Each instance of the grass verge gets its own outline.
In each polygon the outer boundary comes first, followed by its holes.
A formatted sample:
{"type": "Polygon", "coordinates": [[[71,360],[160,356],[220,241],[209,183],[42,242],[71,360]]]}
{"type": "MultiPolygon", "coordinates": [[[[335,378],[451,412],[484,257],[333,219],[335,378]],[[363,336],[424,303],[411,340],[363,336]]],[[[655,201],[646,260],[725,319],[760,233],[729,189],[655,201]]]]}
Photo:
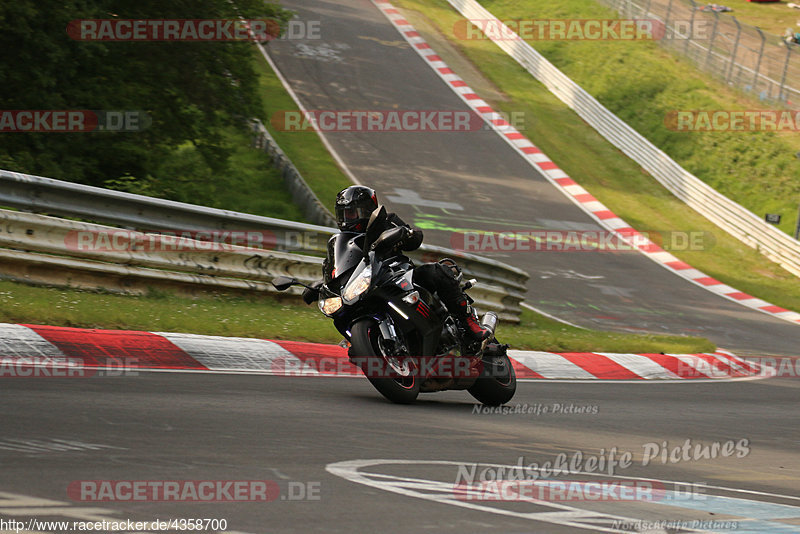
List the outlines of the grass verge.
{"type": "MultiPolygon", "coordinates": [[[[508,113],[523,113],[525,134],[571,176],[608,207],[639,230],[705,232],[707,238],[698,250],[670,250],[680,259],[731,286],[789,309],[800,310],[800,287],[797,278],[732,237],[686,206],[602,137],[491,41],[454,39],[453,26],[462,17],[444,0],[396,0],[397,5],[407,10],[405,14],[446,61],[456,66],[465,59],[475,66],[482,79],[476,79],[472,68],[461,74],[471,86],[494,87],[485,97],[496,109],[508,113]]],[[[749,134],[718,132],[724,136],[667,132],[663,124],[665,109],[753,109],[741,96],[704,77],[689,64],[648,42],[606,42],[537,42],[535,47],[609,108],[666,151],[675,150],[692,173],[699,167],[716,170],[715,175],[737,193],[732,198],[773,199],[763,209],[777,213],[788,206],[796,213],[796,202],[800,197],[800,163],[789,146],[800,141],[765,132],[749,134]]],[[[609,18],[614,14],[591,0],[565,0],[556,4],[545,0],[484,0],[483,5],[501,19],[609,18]]]]}
{"type": "Polygon", "coordinates": [[[268,154],[251,147],[251,137],[247,132],[230,125],[222,133],[221,146],[230,151],[230,155],[224,168],[215,170],[209,167],[196,147],[190,143],[184,144],[171,153],[159,166],[154,177],[142,180],[131,180],[125,177],[106,181],[106,187],[144,195],[222,209],[232,209],[242,212],[304,222],[305,218],[299,207],[295,205],[279,171],[273,166],[268,154]]]}
{"type": "Polygon", "coordinates": [[[740,22],[758,27],[765,31],[781,37],[787,28],[791,28],[795,31],[800,31],[800,9],[789,8],[788,4],[793,2],[782,1],[767,3],[753,3],[746,0],[727,0],[722,4],[734,9],[729,14],[735,16],[740,22]]]}
{"type": "MultiPolygon", "coordinates": [[[[142,330],[332,343],[336,343],[342,339],[329,320],[313,306],[305,306],[297,299],[287,300],[261,295],[246,296],[210,295],[191,299],[157,291],[145,296],[126,296],[69,289],[59,289],[26,285],[0,279],[0,322],[39,324],[85,328],[142,330]]],[[[579,329],[556,322],[526,310],[522,316],[522,324],[517,326],[501,325],[498,334],[501,340],[516,349],[531,349],[549,351],[656,352],[689,353],[714,350],[715,346],[705,339],[692,337],[625,334],[579,329]]]]}

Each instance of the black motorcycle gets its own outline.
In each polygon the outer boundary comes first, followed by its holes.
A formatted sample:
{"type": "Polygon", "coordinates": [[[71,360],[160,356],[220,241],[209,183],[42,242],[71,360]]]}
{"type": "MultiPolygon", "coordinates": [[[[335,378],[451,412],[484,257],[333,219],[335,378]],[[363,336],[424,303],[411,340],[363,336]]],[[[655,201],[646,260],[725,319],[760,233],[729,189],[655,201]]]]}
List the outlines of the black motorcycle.
{"type": "MultiPolygon", "coordinates": [[[[405,227],[395,227],[381,232],[387,218],[386,209],[381,206],[372,213],[365,233],[341,232],[328,242],[328,261],[334,267],[330,281],[309,286],[292,278],[278,277],[271,283],[281,292],[294,285],[304,286],[303,298],[308,305],[317,300],[321,312],[332,319],[336,328],[350,344],[348,354],[351,362],[360,367],[374,387],[385,397],[394,403],[412,403],[421,392],[465,389],[482,404],[497,406],[509,402],[516,390],[516,376],[506,352],[507,346],[499,344],[494,336],[498,316],[492,312],[485,313],[481,323],[493,333],[490,338],[482,342],[472,342],[460,325],[447,311],[438,296],[413,282],[413,263],[397,248],[408,232],[405,227]]],[[[476,282],[471,280],[461,284],[464,290],[471,288],[476,282]]]]}

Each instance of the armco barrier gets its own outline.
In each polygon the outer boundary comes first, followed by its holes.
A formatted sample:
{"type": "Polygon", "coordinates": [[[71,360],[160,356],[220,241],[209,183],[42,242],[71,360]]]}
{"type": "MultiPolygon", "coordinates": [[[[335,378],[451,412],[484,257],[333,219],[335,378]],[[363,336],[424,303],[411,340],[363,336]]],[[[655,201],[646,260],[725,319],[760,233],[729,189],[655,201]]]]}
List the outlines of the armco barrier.
{"type": "MultiPolygon", "coordinates": [[[[90,273],[88,286],[92,287],[94,279],[115,275],[187,284],[240,288],[253,287],[242,282],[266,282],[279,275],[291,276],[308,283],[319,278],[322,260],[315,257],[234,246],[215,246],[211,243],[188,239],[181,239],[181,251],[170,245],[166,236],[153,235],[147,250],[128,245],[147,234],[89,223],[73,221],[35,214],[0,209],[0,265],[18,264],[14,269],[2,268],[0,272],[26,273],[34,281],[63,285],[67,282],[86,288],[88,284],[78,282],[88,276],[75,274],[81,271],[90,273]],[[110,235],[112,245],[104,248],[79,245],[78,237],[81,233],[110,235]],[[37,268],[24,270],[20,268],[19,263],[35,264],[37,268]],[[118,243],[113,238],[114,234],[124,236],[118,243]],[[42,269],[46,273],[42,279],[42,269]]],[[[261,284],[258,288],[273,290],[269,284],[261,284]]]]}
{"type": "Polygon", "coordinates": [[[0,205],[35,212],[76,218],[135,229],[161,231],[168,229],[192,231],[205,230],[268,230],[274,234],[276,249],[320,255],[324,254],[327,238],[315,240],[307,236],[329,234],[335,230],[330,228],[172,201],[8,171],[0,170],[0,205]],[[298,243],[302,235],[304,242],[298,243]]]}
{"type": "MultiPolygon", "coordinates": [[[[145,231],[184,230],[188,231],[209,230],[246,230],[272,232],[276,250],[318,256],[325,255],[327,239],[338,230],[333,228],[183,203],[8,171],[0,170],[0,205],[35,212],[77,218],[145,231]]],[[[411,257],[432,261],[438,257],[456,257],[467,274],[489,284],[504,287],[512,297],[521,301],[529,275],[522,270],[494,260],[435,246],[423,245],[411,257]]]]}
{"type": "Polygon", "coordinates": [[[525,41],[507,37],[515,34],[475,0],[447,0],[466,19],[493,20],[491,27],[504,29],[487,36],[500,48],[508,54],[617,148],[639,164],[674,195],[715,224],[747,245],[758,250],[767,257],[795,275],[800,276],[800,242],[763,221],[759,217],[718,192],[684,169],[676,162],[615,115],[553,65],[525,41]]]}
{"type": "MultiPolygon", "coordinates": [[[[41,215],[0,209],[0,275],[19,280],[53,285],[100,288],[119,291],[140,291],[150,284],[210,287],[264,291],[274,290],[267,282],[277,275],[288,275],[305,282],[320,279],[322,258],[285,252],[228,245],[212,247],[210,242],[182,238],[180,250],[169,244],[169,237],[124,231],[120,243],[103,248],[77,246],[78,233],[120,235],[120,229],[91,223],[79,222],[41,215]],[[128,245],[128,241],[137,241],[137,237],[153,245],[146,250],[128,245]]],[[[428,247],[421,253],[424,260],[447,255],[457,257],[468,276],[474,276],[482,283],[470,292],[481,309],[496,311],[504,321],[518,322],[527,276],[524,272],[493,261],[434,247],[428,247]]],[[[327,235],[334,230],[324,229],[327,235]]]]}

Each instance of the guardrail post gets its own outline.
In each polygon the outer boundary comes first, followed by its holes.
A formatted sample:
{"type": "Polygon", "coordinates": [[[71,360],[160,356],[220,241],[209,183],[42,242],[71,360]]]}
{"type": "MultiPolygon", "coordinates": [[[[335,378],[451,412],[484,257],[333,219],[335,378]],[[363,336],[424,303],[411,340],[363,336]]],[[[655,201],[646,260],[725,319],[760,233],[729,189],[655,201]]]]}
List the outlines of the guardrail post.
{"type": "Polygon", "coordinates": [[[712,33],[710,41],[708,45],[708,50],[703,68],[707,70],[711,56],[713,52],[713,47],[717,33],[718,24],[719,20],[719,14],[715,11],[711,11],[714,15],[714,25],[712,29],[712,33]]]}
{"type": "MultiPolygon", "coordinates": [[[[673,0],[669,0],[665,16],[664,23],[664,38],[666,39],[667,35],[666,33],[668,29],[669,25],[669,16],[670,18],[673,2],[673,0]]],[[[672,38],[674,39],[674,29],[672,38]]]]}
{"type": "Polygon", "coordinates": [[[691,12],[689,31],[688,35],[686,37],[684,49],[684,55],[688,56],[688,47],[694,33],[694,21],[698,7],[694,0],[689,0],[692,7],[691,12]]]}
{"type": "Polygon", "coordinates": [[[789,63],[791,58],[792,50],[793,45],[785,41],[781,41],[785,44],[787,51],[782,76],[779,89],[778,101],[783,101],[783,94],[785,86],[785,83],[788,71],[789,63]]]}
{"type": "Polygon", "coordinates": [[[798,207],[798,215],[796,227],[794,235],[794,239],[796,240],[800,240],[800,204],[798,207]]]}
{"type": "Polygon", "coordinates": [[[741,25],[734,15],[732,18],[737,27],[737,32],[731,56],[731,58],[727,76],[725,81],[729,83],[733,73],[733,68],[734,66],[742,29],[741,25]]]}
{"type": "Polygon", "coordinates": [[[754,75],[752,87],[754,92],[758,93],[758,78],[761,64],[765,47],[766,39],[764,34],[760,28],[756,27],[755,28],[761,38],[761,44],[754,73],[754,75]]]}

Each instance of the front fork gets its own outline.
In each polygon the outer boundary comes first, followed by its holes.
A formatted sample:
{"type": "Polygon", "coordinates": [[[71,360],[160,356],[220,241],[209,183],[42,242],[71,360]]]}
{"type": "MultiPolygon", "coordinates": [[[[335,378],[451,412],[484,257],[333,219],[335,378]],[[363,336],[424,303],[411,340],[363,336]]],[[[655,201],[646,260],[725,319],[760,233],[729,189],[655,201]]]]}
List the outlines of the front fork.
{"type": "Polygon", "coordinates": [[[397,329],[391,316],[388,314],[381,319],[376,318],[381,335],[379,342],[389,340],[394,344],[391,353],[399,356],[408,355],[409,351],[403,339],[399,335],[398,337],[397,329]]]}

